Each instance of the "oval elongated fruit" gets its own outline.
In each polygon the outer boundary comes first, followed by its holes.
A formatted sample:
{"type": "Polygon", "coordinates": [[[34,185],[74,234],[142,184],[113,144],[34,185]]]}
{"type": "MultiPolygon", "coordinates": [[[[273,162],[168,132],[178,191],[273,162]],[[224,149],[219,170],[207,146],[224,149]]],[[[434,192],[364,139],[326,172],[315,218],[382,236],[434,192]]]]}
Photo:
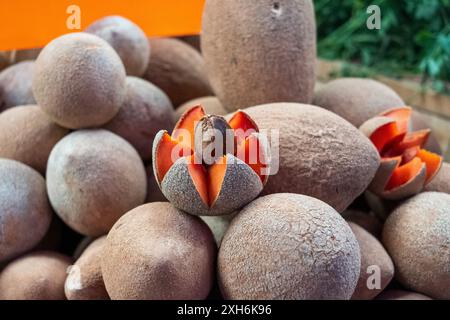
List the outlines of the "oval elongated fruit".
{"type": "Polygon", "coordinates": [[[423,148],[429,138],[430,130],[422,130],[413,132],[409,132],[409,128],[412,110],[408,107],[401,107],[388,110],[362,124],[360,129],[372,142],[378,151],[381,157],[381,164],[374,178],[369,187],[370,191],[382,198],[396,200],[408,197],[418,193],[423,190],[424,186],[431,182],[439,170],[442,163],[442,157],[424,149],[423,148]]]}
{"type": "Polygon", "coordinates": [[[67,134],[69,130],[59,126],[50,120],[50,118],[43,112],[39,106],[32,105],[20,106],[8,110],[0,114],[0,157],[16,160],[28,165],[42,174],[45,174],[48,158],[51,151],[55,144],[67,134]]]}
{"type": "Polygon", "coordinates": [[[156,137],[153,146],[153,166],[156,179],[165,197],[176,207],[182,210],[195,215],[222,215],[229,214],[243,206],[258,196],[268,178],[268,165],[270,157],[266,137],[258,133],[258,128],[251,118],[242,111],[235,113],[228,122],[222,117],[206,115],[201,106],[195,106],[186,112],[180,119],[171,135],[164,131],[160,131],[156,137]]]}
{"type": "Polygon", "coordinates": [[[423,192],[409,199],[395,209],[388,218],[384,226],[382,240],[395,265],[396,269],[396,279],[406,288],[429,296],[436,299],[450,299],[450,198],[450,194],[435,192],[423,192]]]}
{"type": "Polygon", "coordinates": [[[360,270],[360,250],[356,239],[350,228],[340,214],[324,202],[307,196],[295,194],[274,194],[259,198],[248,205],[232,220],[220,246],[218,258],[218,279],[221,292],[225,299],[350,299],[357,283],[360,270]]]}
{"type": "Polygon", "coordinates": [[[101,262],[102,272],[107,291],[112,299],[137,299],[141,300],[166,299],[185,300],[206,299],[213,284],[216,249],[213,236],[207,225],[198,218],[180,211],[168,203],[156,202],[138,207],[127,213],[117,222],[108,235],[101,262]]]}
{"type": "Polygon", "coordinates": [[[316,39],[315,20],[312,0],[251,1],[245,0],[225,0],[221,1],[207,0],[205,6],[203,16],[201,45],[211,83],[216,94],[226,109],[231,111],[260,104],[275,102],[297,102],[308,103],[312,102],[315,81],[316,39]]]}
{"type": "Polygon", "coordinates": [[[35,67],[35,63],[32,61],[23,61],[25,62],[18,63],[7,68],[0,73],[0,112],[12,107],[16,106],[32,104],[36,104],[36,102],[32,90],[32,80],[35,67]]]}
{"type": "Polygon", "coordinates": [[[124,67],[118,55],[108,43],[99,37],[86,33],[71,33],[59,37],[50,42],[42,51],[36,61],[32,87],[37,103],[55,122],[64,127],[75,129],[101,126],[111,120],[117,113],[124,100],[126,93],[126,76],[124,67]]]}
{"type": "Polygon", "coordinates": [[[51,204],[56,212],[65,223],[79,233],[90,236],[100,236],[107,233],[117,220],[128,211],[135,207],[144,203],[147,190],[145,168],[136,150],[126,141],[120,137],[106,130],[79,130],[68,135],[56,144],[49,157],[47,169],[47,188],[51,204]]]}
{"type": "Polygon", "coordinates": [[[44,178],[36,171],[26,165],[13,160],[5,159],[0,158],[0,262],[6,261],[15,257],[31,249],[39,243],[45,235],[50,225],[52,214],[53,214],[47,196],[44,178]]]}
{"type": "Polygon", "coordinates": [[[340,212],[344,211],[367,187],[372,179],[379,165],[379,157],[376,150],[368,139],[352,125],[340,117],[325,109],[310,105],[291,103],[277,103],[251,107],[244,111],[254,120],[262,132],[266,132],[271,139],[272,158],[270,178],[263,192],[265,194],[288,192],[308,195],[324,201],[340,212]]]}

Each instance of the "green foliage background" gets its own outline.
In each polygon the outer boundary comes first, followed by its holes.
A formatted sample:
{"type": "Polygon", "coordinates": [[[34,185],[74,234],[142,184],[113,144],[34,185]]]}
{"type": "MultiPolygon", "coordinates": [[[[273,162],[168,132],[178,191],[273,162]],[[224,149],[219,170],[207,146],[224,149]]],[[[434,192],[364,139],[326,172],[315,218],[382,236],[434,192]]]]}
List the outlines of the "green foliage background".
{"type": "Polygon", "coordinates": [[[430,82],[435,90],[443,92],[450,92],[448,83],[450,79],[450,0],[315,0],[316,15],[318,30],[318,46],[319,56],[326,59],[337,59],[352,62],[356,62],[388,75],[400,77],[411,73],[420,74],[423,82],[430,82]],[[366,22],[369,15],[366,11],[369,5],[378,5],[381,10],[381,30],[369,30],[366,26],[366,22]]]}

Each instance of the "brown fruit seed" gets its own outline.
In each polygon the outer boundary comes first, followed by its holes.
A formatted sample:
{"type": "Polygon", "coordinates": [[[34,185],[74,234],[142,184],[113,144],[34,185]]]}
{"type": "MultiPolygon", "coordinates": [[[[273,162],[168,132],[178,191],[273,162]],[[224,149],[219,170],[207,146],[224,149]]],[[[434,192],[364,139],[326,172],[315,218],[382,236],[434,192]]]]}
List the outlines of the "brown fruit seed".
{"type": "Polygon", "coordinates": [[[0,262],[11,259],[31,249],[39,243],[46,233],[50,225],[52,215],[52,211],[47,198],[47,193],[44,178],[37,172],[31,168],[14,160],[0,159],[0,255],[0,262]]]}
{"type": "Polygon", "coordinates": [[[150,161],[152,153],[152,143],[159,130],[172,128],[174,124],[173,117],[173,106],[165,93],[152,84],[144,80],[133,77],[127,77],[126,81],[127,85],[127,92],[125,100],[117,115],[108,123],[103,128],[113,132],[120,136],[132,144],[136,149],[144,161],[150,161]]]}
{"type": "Polygon", "coordinates": [[[65,282],[65,294],[68,300],[110,300],[104,285],[101,270],[101,258],[106,241],[106,236],[103,236],[92,242],[84,251],[80,257],[70,268],[70,271],[65,282]]]}
{"type": "Polygon", "coordinates": [[[403,101],[392,89],[381,83],[371,79],[353,78],[341,78],[328,83],[317,92],[314,99],[313,104],[320,106],[333,112],[339,115],[358,128],[366,121],[382,112],[395,107],[400,107],[406,105],[403,101]]]}
{"type": "Polygon", "coordinates": [[[357,283],[360,269],[360,250],[356,239],[348,225],[336,211],[322,201],[304,195],[292,194],[274,194],[257,199],[245,207],[232,221],[222,241],[218,258],[218,280],[224,299],[350,299],[357,283]]]}
{"type": "Polygon", "coordinates": [[[35,63],[32,61],[25,61],[11,66],[7,68],[0,73],[0,112],[12,107],[16,106],[32,104],[36,104],[36,102],[32,90],[32,80],[35,67],[35,63]]]}
{"type": "Polygon", "coordinates": [[[211,83],[218,97],[222,102],[225,108],[231,111],[260,104],[275,102],[299,102],[308,103],[312,102],[315,80],[316,38],[314,8],[311,0],[291,0],[273,1],[265,0],[256,2],[245,0],[225,0],[219,1],[207,0],[203,13],[201,45],[211,83]]]}
{"type": "Polygon", "coordinates": [[[146,176],[144,166],[136,151],[130,144],[120,137],[106,130],[80,130],[72,133],[65,137],[55,146],[50,155],[47,168],[47,187],[50,200],[54,209],[64,222],[79,233],[91,236],[98,236],[107,233],[113,225],[123,214],[144,202],[146,194],[146,176]]]}
{"type": "Polygon", "coordinates": [[[450,222],[450,194],[434,192],[426,192],[417,195],[406,201],[394,210],[386,221],[383,232],[383,242],[396,266],[396,279],[406,288],[425,294],[436,299],[450,299],[450,222]]]}
{"type": "Polygon", "coordinates": [[[117,113],[124,100],[126,92],[125,70],[119,57],[107,42],[100,38],[86,33],[71,33],[59,37],[50,42],[42,51],[36,61],[32,87],[34,95],[39,106],[58,124],[71,129],[75,129],[100,126],[111,120],[117,113]]]}
{"type": "Polygon", "coordinates": [[[430,297],[423,295],[419,293],[401,290],[397,290],[391,289],[392,290],[387,290],[383,292],[378,296],[377,295],[376,300],[432,300],[430,297]]]}
{"type": "Polygon", "coordinates": [[[0,157],[16,160],[28,165],[42,174],[45,174],[47,162],[50,153],[55,144],[70,131],[52,122],[48,116],[43,112],[39,106],[31,105],[28,106],[21,106],[10,109],[0,114],[0,157]]]}
{"type": "MultiPolygon", "coordinates": [[[[257,124],[261,130],[268,130],[269,138],[272,130],[279,130],[279,154],[272,154],[272,158],[279,161],[279,171],[270,177],[263,193],[268,194],[283,192],[298,193],[315,197],[331,205],[339,212],[344,211],[367,187],[377,171],[379,164],[379,156],[371,141],[349,123],[338,116],[324,109],[310,105],[291,103],[280,103],[257,106],[244,110],[257,124]]],[[[277,141],[272,141],[272,151],[274,146],[277,141]]]]}
{"type": "Polygon", "coordinates": [[[213,96],[209,96],[207,97],[203,97],[191,100],[185,103],[178,107],[175,111],[175,119],[178,121],[184,113],[190,109],[194,106],[201,105],[203,108],[206,114],[217,115],[223,116],[229,113],[222,105],[220,101],[217,97],[213,96]]]}
{"type": "Polygon", "coordinates": [[[432,181],[426,186],[424,190],[427,191],[431,191],[442,192],[450,194],[450,164],[445,162],[444,161],[441,168],[439,171],[432,181]]]}
{"type": "Polygon", "coordinates": [[[85,32],[93,34],[103,39],[111,45],[113,49],[117,52],[124,65],[127,75],[136,76],[142,76],[145,71],[149,61],[150,53],[150,46],[144,32],[135,23],[121,16],[109,16],[100,19],[88,26],[85,32]]]}
{"type": "Polygon", "coordinates": [[[371,300],[385,289],[392,279],[394,275],[394,267],[393,262],[380,242],[363,228],[351,222],[349,224],[359,244],[361,255],[361,269],[359,279],[355,291],[352,296],[352,300],[371,300]]]}
{"type": "Polygon", "coordinates": [[[214,272],[214,262],[216,254],[214,239],[208,227],[197,217],[189,215],[178,210],[168,203],[157,202],[141,206],[129,212],[118,221],[108,235],[101,262],[104,281],[111,299],[130,299],[143,300],[160,299],[193,300],[206,298],[213,284],[214,272]]]}
{"type": "Polygon", "coordinates": [[[31,253],[16,260],[7,265],[0,275],[0,300],[65,300],[64,289],[64,282],[66,278],[66,271],[71,262],[70,258],[55,252],[45,251],[38,251],[40,252],[31,253]]]}
{"type": "Polygon", "coordinates": [[[213,94],[206,72],[204,61],[200,53],[190,46],[177,39],[164,38],[149,39],[152,50],[149,63],[143,77],[163,90],[168,95],[174,106],[178,106],[185,102],[195,98],[211,95],[213,94]]]}

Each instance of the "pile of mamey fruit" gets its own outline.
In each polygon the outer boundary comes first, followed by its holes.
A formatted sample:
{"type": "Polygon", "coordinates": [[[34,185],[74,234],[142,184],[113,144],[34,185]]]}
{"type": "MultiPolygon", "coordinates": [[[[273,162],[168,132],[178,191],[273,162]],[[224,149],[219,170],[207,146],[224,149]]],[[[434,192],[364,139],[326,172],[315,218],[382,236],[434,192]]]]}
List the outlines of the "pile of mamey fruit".
{"type": "Polygon", "coordinates": [[[371,79],[336,79],[315,92],[316,32],[312,0],[253,1],[243,0],[207,0],[204,9],[200,49],[174,38],[147,38],[139,26],[119,16],[102,18],[81,32],[59,36],[40,50],[28,52],[27,59],[8,66],[0,74],[0,299],[61,299],[80,300],[131,299],[450,299],[450,165],[443,162],[436,140],[421,118],[391,89],[371,79]]]}

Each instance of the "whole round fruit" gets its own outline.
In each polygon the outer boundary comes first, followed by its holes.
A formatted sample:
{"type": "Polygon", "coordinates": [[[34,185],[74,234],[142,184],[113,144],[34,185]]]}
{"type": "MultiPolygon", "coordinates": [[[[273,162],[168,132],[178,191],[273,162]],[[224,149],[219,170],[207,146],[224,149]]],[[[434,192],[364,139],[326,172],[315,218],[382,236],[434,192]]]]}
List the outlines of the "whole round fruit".
{"type": "Polygon", "coordinates": [[[0,74],[0,112],[12,107],[16,106],[32,104],[36,104],[32,90],[32,80],[35,67],[35,63],[32,61],[25,61],[13,65],[3,70],[0,74]]]}

